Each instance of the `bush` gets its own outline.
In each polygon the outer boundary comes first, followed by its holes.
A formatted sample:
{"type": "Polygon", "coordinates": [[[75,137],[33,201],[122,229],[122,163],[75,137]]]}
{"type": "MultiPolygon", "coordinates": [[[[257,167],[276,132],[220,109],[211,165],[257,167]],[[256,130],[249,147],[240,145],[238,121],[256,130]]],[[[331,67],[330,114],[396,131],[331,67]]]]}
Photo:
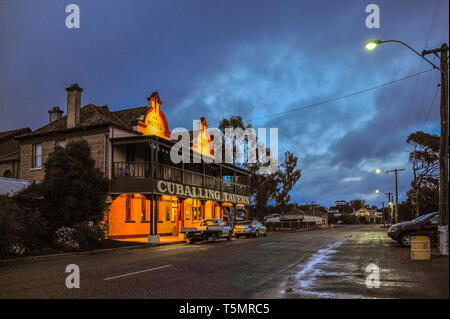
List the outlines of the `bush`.
{"type": "Polygon", "coordinates": [[[357,223],[357,219],[355,215],[347,214],[343,214],[341,217],[341,221],[345,224],[355,224],[357,223]]]}
{"type": "Polygon", "coordinates": [[[17,212],[17,207],[11,199],[7,196],[2,195],[0,198],[0,256],[5,256],[14,254],[16,252],[21,252],[20,233],[22,229],[17,212]]]}
{"type": "Polygon", "coordinates": [[[83,222],[75,227],[75,232],[74,237],[79,244],[82,249],[92,249],[97,248],[101,246],[104,239],[104,232],[98,225],[92,224],[88,222],[83,222]]]}
{"type": "Polygon", "coordinates": [[[55,246],[59,249],[60,249],[64,251],[72,251],[77,250],[81,247],[80,246],[78,242],[75,238],[75,236],[76,230],[72,228],[66,227],[62,226],[64,227],[60,227],[55,233],[56,235],[55,246]]]}

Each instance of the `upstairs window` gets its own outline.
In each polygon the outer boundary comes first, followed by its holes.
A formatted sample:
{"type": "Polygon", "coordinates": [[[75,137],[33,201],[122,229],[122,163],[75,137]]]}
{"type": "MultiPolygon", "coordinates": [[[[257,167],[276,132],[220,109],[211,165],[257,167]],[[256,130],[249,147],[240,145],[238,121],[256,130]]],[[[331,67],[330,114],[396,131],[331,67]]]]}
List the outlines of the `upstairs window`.
{"type": "Polygon", "coordinates": [[[65,148],[66,142],[65,140],[58,140],[60,141],[56,141],[56,146],[58,147],[65,148]]]}
{"type": "Polygon", "coordinates": [[[32,162],[32,167],[34,168],[38,168],[42,167],[42,144],[35,144],[33,145],[32,162]]]}

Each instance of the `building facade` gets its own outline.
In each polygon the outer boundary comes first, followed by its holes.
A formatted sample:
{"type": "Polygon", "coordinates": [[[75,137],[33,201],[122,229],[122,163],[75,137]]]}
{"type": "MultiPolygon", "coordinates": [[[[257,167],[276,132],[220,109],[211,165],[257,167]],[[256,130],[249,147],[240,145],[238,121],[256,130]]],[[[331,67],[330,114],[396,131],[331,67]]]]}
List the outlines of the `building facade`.
{"type": "Polygon", "coordinates": [[[22,128],[20,129],[13,130],[2,132],[0,132],[0,177],[7,178],[12,178],[17,179],[21,178],[20,161],[20,145],[16,137],[27,133],[31,132],[31,128],[22,128]]]}
{"type": "Polygon", "coordinates": [[[197,225],[202,218],[221,218],[231,224],[236,220],[236,211],[247,213],[250,202],[248,185],[250,173],[245,169],[229,164],[204,162],[204,156],[213,156],[211,138],[206,131],[207,121],[202,117],[198,134],[190,133],[192,138],[188,163],[172,163],[170,156],[171,147],[177,142],[169,139],[171,132],[165,115],[161,108],[162,101],[156,91],[147,98],[148,106],[114,111],[110,111],[108,106],[96,106],[91,104],[81,107],[81,95],[84,90],[75,84],[67,89],[67,115],[63,117],[63,111],[55,107],[49,111],[49,124],[16,138],[20,141],[20,173],[22,178],[31,181],[41,181],[44,176],[43,164],[58,145],[63,147],[68,143],[82,139],[87,141],[91,148],[91,152],[97,166],[110,181],[109,209],[105,215],[105,230],[107,237],[115,239],[145,238],[149,236],[179,236],[182,227],[197,225]],[[232,212],[231,216],[223,212],[232,212]]]}

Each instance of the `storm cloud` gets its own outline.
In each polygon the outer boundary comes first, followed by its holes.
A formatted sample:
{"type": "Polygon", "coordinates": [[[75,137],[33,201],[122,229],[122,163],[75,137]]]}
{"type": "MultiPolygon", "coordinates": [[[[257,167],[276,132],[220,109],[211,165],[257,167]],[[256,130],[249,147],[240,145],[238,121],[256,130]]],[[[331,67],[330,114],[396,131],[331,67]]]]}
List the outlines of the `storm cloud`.
{"type": "Polygon", "coordinates": [[[411,179],[406,138],[412,131],[421,130],[437,133],[439,128],[438,95],[431,105],[439,80],[438,72],[434,71],[360,94],[292,112],[289,111],[369,88],[429,69],[428,65],[407,49],[395,44],[386,44],[369,53],[363,49],[363,42],[374,38],[403,40],[419,50],[437,47],[443,39],[448,39],[448,2],[442,0],[433,20],[438,1],[376,1],[381,10],[381,29],[367,29],[364,24],[367,1],[143,1],[76,1],[81,10],[81,28],[75,31],[64,27],[66,1],[1,1],[0,6],[0,70],[0,131],[28,126],[35,129],[45,124],[48,118],[47,110],[56,105],[65,109],[65,87],[77,81],[84,89],[82,103],[107,104],[112,110],[145,105],[147,95],[158,89],[171,128],[192,126],[192,120],[205,115],[210,126],[216,126],[223,117],[240,115],[255,127],[279,128],[280,152],[290,150],[298,156],[302,177],[292,192],[292,199],[300,203],[315,202],[329,206],[336,200],[360,198],[377,205],[386,198],[373,192],[377,189],[387,192],[393,190],[393,177],[386,174],[374,175],[374,169],[406,168],[399,178],[400,199],[404,198],[411,179]],[[276,116],[271,114],[287,112],[276,116]]]}

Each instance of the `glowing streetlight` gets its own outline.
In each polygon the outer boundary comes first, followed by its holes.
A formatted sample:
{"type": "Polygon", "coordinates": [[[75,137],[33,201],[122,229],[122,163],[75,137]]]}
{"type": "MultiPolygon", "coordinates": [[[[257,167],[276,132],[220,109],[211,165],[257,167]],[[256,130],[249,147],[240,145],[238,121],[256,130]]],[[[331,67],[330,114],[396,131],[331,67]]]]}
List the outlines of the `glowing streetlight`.
{"type": "Polygon", "coordinates": [[[364,46],[367,50],[372,50],[376,48],[381,41],[379,40],[373,40],[366,42],[364,46]]]}
{"type": "Polygon", "coordinates": [[[378,194],[380,192],[379,189],[376,189],[375,193],[378,194]]]}
{"type": "Polygon", "coordinates": [[[380,174],[381,173],[381,169],[376,169],[375,173],[376,171],[376,174],[380,174]]]}

